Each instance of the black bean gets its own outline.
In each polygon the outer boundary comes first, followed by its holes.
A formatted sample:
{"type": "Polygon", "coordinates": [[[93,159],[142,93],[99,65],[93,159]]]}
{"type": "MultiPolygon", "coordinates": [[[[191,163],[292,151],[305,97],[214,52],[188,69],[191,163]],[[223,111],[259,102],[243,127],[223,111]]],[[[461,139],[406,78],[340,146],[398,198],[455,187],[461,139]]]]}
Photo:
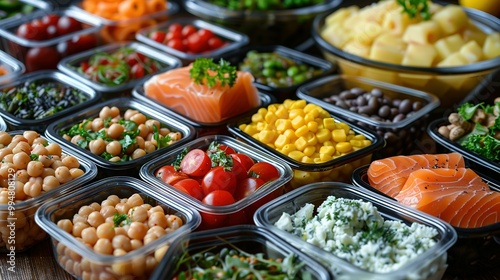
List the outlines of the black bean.
{"type": "Polygon", "coordinates": [[[364,106],[368,104],[367,98],[366,100],[363,96],[358,96],[356,100],[358,106],[364,106]]]}
{"type": "Polygon", "coordinates": [[[412,109],[415,111],[419,111],[423,106],[422,102],[420,101],[415,101],[412,105],[412,109]]]}
{"type": "Polygon", "coordinates": [[[399,106],[401,102],[401,100],[399,99],[395,99],[392,101],[392,105],[395,107],[399,107],[399,106]]]}
{"type": "Polygon", "coordinates": [[[359,112],[361,114],[371,115],[376,112],[376,107],[373,107],[369,105],[365,105],[367,106],[363,106],[359,107],[358,113],[359,112]]]}
{"type": "Polygon", "coordinates": [[[342,100],[337,100],[336,102],[336,106],[338,106],[342,108],[347,109],[349,106],[342,100]]]}
{"type": "Polygon", "coordinates": [[[371,94],[374,96],[378,97],[382,97],[383,96],[383,92],[379,89],[375,88],[371,90],[371,94]]]}
{"type": "Polygon", "coordinates": [[[373,120],[378,121],[382,121],[384,120],[380,117],[376,115],[372,115],[370,118],[373,120]]]}
{"type": "Polygon", "coordinates": [[[389,143],[394,143],[398,141],[399,139],[399,138],[395,133],[391,132],[386,132],[384,135],[384,139],[389,143]]]}
{"type": "Polygon", "coordinates": [[[358,112],[359,107],[355,106],[353,106],[348,109],[353,112],[358,112]]]}
{"type": "Polygon", "coordinates": [[[350,91],[356,95],[359,95],[366,92],[364,89],[358,88],[354,87],[356,88],[352,88],[350,91]]]}
{"type": "Polygon", "coordinates": [[[401,114],[396,115],[393,120],[393,124],[394,123],[401,121],[407,117],[405,115],[400,113],[401,114]]]}
{"type": "Polygon", "coordinates": [[[339,97],[343,99],[351,99],[356,98],[356,95],[351,92],[352,91],[346,90],[340,93],[339,97]]]}
{"type": "Polygon", "coordinates": [[[408,99],[403,99],[399,105],[399,109],[400,113],[406,114],[410,112],[412,109],[412,102],[408,99]]]}
{"type": "Polygon", "coordinates": [[[399,114],[399,110],[396,108],[392,108],[390,109],[391,115],[390,113],[391,117],[394,117],[399,114]]]}
{"type": "Polygon", "coordinates": [[[378,111],[378,115],[382,118],[384,118],[384,119],[390,116],[391,110],[390,112],[390,107],[388,105],[384,105],[380,107],[378,111]]]}
{"type": "Polygon", "coordinates": [[[374,108],[376,111],[379,106],[378,100],[377,97],[372,96],[369,100],[368,102],[368,106],[370,106],[374,108]]]}

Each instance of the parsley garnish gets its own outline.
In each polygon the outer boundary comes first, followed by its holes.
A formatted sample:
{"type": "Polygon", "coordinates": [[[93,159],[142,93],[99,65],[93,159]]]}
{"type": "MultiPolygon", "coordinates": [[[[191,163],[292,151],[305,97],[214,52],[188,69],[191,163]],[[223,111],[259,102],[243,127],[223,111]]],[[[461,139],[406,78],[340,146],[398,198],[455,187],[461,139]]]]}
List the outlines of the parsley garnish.
{"type": "Polygon", "coordinates": [[[38,161],[39,157],[39,155],[37,154],[31,154],[30,157],[31,160],[34,161],[38,161]]]}
{"type": "Polygon", "coordinates": [[[207,84],[211,88],[215,86],[219,81],[222,86],[229,85],[229,88],[233,86],[237,78],[237,71],[235,66],[231,66],[230,63],[222,59],[219,60],[219,64],[214,63],[212,58],[197,58],[193,63],[190,71],[190,75],[194,82],[198,84],[207,84]]]}
{"type": "Polygon", "coordinates": [[[430,15],[428,1],[426,0],[397,0],[397,1],[403,8],[403,12],[408,14],[410,18],[414,18],[418,16],[419,16],[424,20],[429,20],[431,17],[431,13],[430,15]]]}
{"type": "Polygon", "coordinates": [[[120,227],[124,225],[132,223],[130,217],[126,214],[121,214],[115,213],[113,217],[113,222],[115,227],[120,227]]]}
{"type": "Polygon", "coordinates": [[[210,158],[212,162],[212,167],[222,166],[225,170],[229,171],[232,169],[233,165],[233,161],[232,157],[227,155],[224,151],[220,149],[220,144],[215,141],[213,141],[209,146],[207,150],[207,153],[210,158]]]}
{"type": "Polygon", "coordinates": [[[157,143],[157,149],[160,149],[168,146],[171,140],[171,137],[167,135],[166,137],[161,137],[161,136],[158,129],[156,125],[153,125],[153,138],[157,143]]]}
{"type": "Polygon", "coordinates": [[[174,168],[177,171],[181,169],[180,166],[181,162],[188,152],[188,148],[186,147],[177,155],[175,161],[171,164],[174,168]]]}

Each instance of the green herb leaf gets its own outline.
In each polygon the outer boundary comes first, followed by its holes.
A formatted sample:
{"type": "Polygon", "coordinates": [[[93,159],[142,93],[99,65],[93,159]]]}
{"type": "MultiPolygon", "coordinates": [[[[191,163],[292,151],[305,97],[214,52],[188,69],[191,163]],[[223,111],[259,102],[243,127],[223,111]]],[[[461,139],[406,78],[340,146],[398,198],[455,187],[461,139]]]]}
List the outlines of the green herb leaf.
{"type": "Polygon", "coordinates": [[[209,146],[207,150],[207,153],[212,162],[212,167],[222,166],[226,170],[230,172],[233,166],[233,161],[232,157],[227,155],[224,151],[220,149],[220,144],[215,141],[213,141],[209,146]]]}
{"type": "Polygon", "coordinates": [[[38,161],[39,159],[39,155],[37,154],[31,154],[30,157],[31,160],[34,161],[38,161]]]}
{"type": "Polygon", "coordinates": [[[135,138],[131,138],[131,136],[129,135],[125,135],[123,139],[119,140],[119,141],[122,146],[122,151],[124,152],[131,146],[132,146],[137,143],[135,138]]]}
{"type": "Polygon", "coordinates": [[[223,86],[229,85],[229,88],[233,86],[237,78],[237,70],[235,66],[231,66],[229,62],[222,59],[219,60],[219,64],[214,63],[212,58],[197,58],[193,63],[190,71],[190,75],[193,80],[198,84],[207,84],[211,88],[217,85],[217,81],[223,86]]]}
{"type": "Polygon", "coordinates": [[[126,214],[121,214],[115,213],[113,217],[113,222],[115,227],[120,227],[124,225],[132,223],[131,222],[130,217],[126,214]]]}
{"type": "Polygon", "coordinates": [[[431,16],[429,9],[428,0],[397,0],[397,3],[400,4],[403,8],[403,12],[408,14],[410,18],[414,18],[418,16],[419,16],[424,20],[428,20],[432,17],[431,16]]]}
{"type": "Polygon", "coordinates": [[[177,155],[175,161],[171,164],[174,168],[176,171],[180,170],[180,164],[181,162],[188,152],[188,148],[186,147],[177,155]]]}
{"type": "Polygon", "coordinates": [[[169,146],[169,144],[171,141],[171,137],[167,135],[168,136],[163,137],[160,135],[159,130],[156,125],[153,125],[153,138],[157,143],[157,150],[162,148],[165,147],[169,146]]]}
{"type": "Polygon", "coordinates": [[[460,106],[457,110],[459,115],[465,120],[469,120],[473,117],[475,112],[483,103],[480,103],[476,105],[475,106],[469,103],[464,103],[464,104],[460,106]]]}

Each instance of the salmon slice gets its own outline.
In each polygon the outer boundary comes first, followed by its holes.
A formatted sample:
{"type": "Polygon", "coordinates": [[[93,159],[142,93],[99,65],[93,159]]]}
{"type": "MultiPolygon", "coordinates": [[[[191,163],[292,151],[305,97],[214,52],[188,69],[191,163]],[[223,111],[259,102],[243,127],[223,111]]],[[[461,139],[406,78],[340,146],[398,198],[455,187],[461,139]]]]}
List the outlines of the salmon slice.
{"type": "Polygon", "coordinates": [[[466,201],[469,200],[474,201],[474,203],[456,204],[450,204],[449,207],[456,210],[455,216],[449,221],[448,221],[451,225],[462,228],[474,228],[481,227],[500,222],[500,193],[492,191],[478,191],[474,192],[461,192],[462,200],[466,201]]]}
{"type": "Polygon", "coordinates": [[[368,179],[371,186],[391,197],[395,197],[401,190],[411,173],[414,171],[422,169],[454,168],[465,168],[464,158],[459,153],[450,153],[448,154],[428,154],[404,156],[396,156],[374,161],[371,163],[367,171],[368,179]]]}
{"type": "Polygon", "coordinates": [[[261,104],[257,89],[253,83],[254,77],[248,72],[237,71],[237,79],[233,87],[217,85],[210,89],[207,85],[196,84],[191,78],[189,71],[192,65],[174,69],[155,75],[145,82],[144,87],[146,96],[163,104],[178,113],[199,122],[208,123],[216,123],[245,112],[260,106],[261,104]]]}

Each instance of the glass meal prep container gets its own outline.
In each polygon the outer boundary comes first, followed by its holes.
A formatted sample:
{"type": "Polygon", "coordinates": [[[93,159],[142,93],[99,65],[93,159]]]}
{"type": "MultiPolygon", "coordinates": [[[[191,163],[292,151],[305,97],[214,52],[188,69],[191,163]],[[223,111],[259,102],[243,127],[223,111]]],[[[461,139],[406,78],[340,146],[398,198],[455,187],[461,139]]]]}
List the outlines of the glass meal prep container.
{"type": "Polygon", "coordinates": [[[117,176],[99,180],[85,186],[65,196],[44,204],[36,213],[36,222],[50,235],[53,252],[58,264],[67,272],[78,279],[99,278],[97,279],[125,277],[135,279],[148,279],[162,258],[169,245],[177,238],[186,234],[197,227],[200,221],[199,214],[165,195],[157,188],[145,182],[135,178],[123,176],[117,176]],[[104,232],[97,241],[92,241],[96,244],[90,247],[83,242],[92,242],[90,238],[91,234],[77,225],[83,224],[82,219],[89,217],[89,226],[100,228],[104,224],[117,223],[112,229],[112,240],[122,239],[123,244],[115,248],[121,253],[115,255],[102,249],[104,244],[110,245],[109,236],[104,232]],[[146,227],[142,221],[145,217],[147,224],[151,221],[158,221],[157,226],[148,226],[150,232],[145,235],[133,230],[140,224],[146,227]],[[61,220],[67,223],[75,221],[74,226],[69,232],[66,227],[60,227],[61,220]],[[129,246],[133,241],[128,241],[127,235],[145,242],[134,242],[134,247],[129,246]],[[89,210],[93,211],[86,217],[79,214],[89,210]],[[139,212],[140,208],[144,208],[141,212],[142,218],[132,212],[139,212]],[[128,204],[129,212],[125,213],[127,206],[123,206],[128,204]],[[101,219],[93,217],[100,215],[101,219]],[[112,220],[103,219],[105,216],[112,220]],[[117,220],[122,217],[126,219],[117,220]],[[159,222],[163,220],[168,222],[159,222]]]}
{"type": "MultiPolygon", "coordinates": [[[[468,277],[493,278],[496,272],[496,253],[500,248],[500,244],[497,239],[500,232],[500,222],[486,226],[477,228],[465,228],[453,227],[457,234],[457,241],[448,251],[448,266],[447,274],[457,277],[468,277]]],[[[367,173],[369,165],[365,165],[355,170],[352,177],[352,184],[357,187],[375,193],[395,202],[398,203],[394,198],[390,197],[382,192],[371,186],[368,181],[367,173]]],[[[500,192],[500,183],[497,178],[489,176],[485,173],[481,172],[474,168],[474,172],[478,174],[489,186],[492,191],[500,192]]]]}
{"type": "MultiPolygon", "coordinates": [[[[189,142],[195,135],[193,128],[171,116],[164,114],[154,106],[150,106],[136,99],[127,97],[114,98],[79,111],[50,124],[46,131],[46,136],[56,142],[70,150],[96,163],[103,175],[125,175],[138,174],[141,165],[167,151],[189,142]],[[108,139],[108,143],[116,141],[120,142],[122,151],[119,155],[123,160],[113,161],[106,153],[111,151],[106,148],[102,154],[94,154],[90,149],[90,141],[110,137],[116,140],[108,139]],[[82,142],[74,143],[64,138],[64,133],[69,133],[71,128],[91,119],[86,126],[87,130],[81,131],[72,136],[71,140],[79,135],[83,137],[82,142]],[[120,120],[114,122],[110,114],[103,121],[100,115],[105,107],[111,108],[116,107],[119,111],[118,116],[120,120]],[[123,128],[116,126],[128,135],[122,138],[114,136],[115,132],[110,133],[109,128],[115,124],[123,124],[123,128]],[[168,129],[167,134],[172,133],[177,135],[171,137],[172,143],[165,142],[158,147],[158,143],[161,139],[162,129],[168,129]],[[124,145],[126,145],[135,151],[142,149],[147,153],[136,157],[128,151],[123,151],[124,145]],[[127,110],[142,114],[141,118],[125,117],[127,110]],[[147,147],[146,141],[157,141],[151,150],[147,147]],[[109,127],[105,136],[96,131],[106,130],[105,121],[109,127]],[[146,138],[142,138],[140,132],[142,128],[147,133],[146,138]],[[156,133],[153,126],[158,124],[154,120],[160,123],[156,133]],[[102,122],[96,122],[95,130],[93,126],[96,119],[101,119],[102,122]],[[151,125],[145,123],[151,120],[151,125]],[[137,138],[141,137],[142,141],[137,138]]],[[[105,111],[111,114],[111,109],[105,111]]]]}
{"type": "Polygon", "coordinates": [[[58,120],[62,117],[81,109],[86,108],[98,102],[101,97],[100,93],[87,86],[75,79],[55,70],[44,70],[24,75],[9,83],[0,86],[2,109],[0,109],[0,114],[4,119],[8,126],[8,130],[27,130],[31,129],[43,133],[50,123],[58,120]],[[24,103],[26,107],[21,107],[24,103]]]}
{"type": "Polygon", "coordinates": [[[228,61],[233,65],[237,66],[239,70],[251,72],[256,77],[254,83],[258,89],[271,95],[281,102],[288,98],[296,98],[297,89],[302,85],[309,82],[332,73],[334,69],[333,65],[329,61],[280,45],[271,45],[269,46],[251,46],[229,52],[222,55],[222,58],[228,61]]]}
{"type": "Polygon", "coordinates": [[[25,70],[24,64],[23,64],[6,53],[1,50],[0,51],[0,85],[11,82],[13,79],[21,75],[25,70]]]}
{"type": "MultiPolygon", "coordinates": [[[[255,223],[259,226],[266,227],[276,234],[286,242],[291,244],[327,266],[336,278],[347,279],[441,279],[446,269],[447,251],[457,240],[456,232],[450,225],[433,217],[406,207],[401,206],[382,196],[345,183],[335,182],[320,182],[311,184],[303,188],[297,189],[287,195],[276,199],[259,208],[254,217],[255,223]],[[340,199],[352,199],[370,203],[377,208],[378,212],[385,221],[399,221],[409,226],[414,222],[434,229],[437,233],[432,239],[436,242],[431,247],[415,256],[400,266],[388,272],[372,272],[363,269],[323,249],[317,244],[310,243],[294,234],[278,228],[276,223],[284,213],[292,215],[308,203],[313,205],[315,209],[331,196],[340,199]]],[[[330,230],[325,229],[324,235],[330,230]]]]}
{"type": "MultiPolygon", "coordinates": [[[[183,65],[187,65],[199,57],[217,57],[233,50],[239,49],[248,44],[248,36],[237,31],[202,20],[190,17],[188,18],[182,17],[180,18],[175,18],[163,23],[140,30],[136,35],[137,40],[146,44],[154,47],[181,59],[183,65]],[[221,40],[221,45],[214,49],[210,49],[209,44],[207,39],[207,47],[197,46],[193,43],[193,47],[199,48],[193,54],[193,50],[180,50],[175,48],[174,45],[169,45],[170,40],[172,39],[166,38],[160,42],[151,37],[154,32],[164,32],[165,34],[175,25],[180,25],[184,27],[189,25],[195,27],[196,31],[193,32],[199,34],[199,30],[209,30],[213,35],[221,40]]],[[[183,37],[183,39],[188,40],[189,36],[183,37]]]]}
{"type": "MultiPolygon", "coordinates": [[[[228,129],[231,134],[262,151],[278,158],[293,169],[293,177],[287,187],[287,191],[318,181],[331,181],[350,182],[352,171],[356,168],[370,162],[374,153],[383,147],[385,140],[375,132],[326,112],[329,116],[328,128],[318,129],[314,127],[309,127],[304,116],[300,119],[297,115],[290,121],[286,118],[279,118],[280,124],[283,128],[297,126],[304,121],[304,126],[295,130],[289,128],[282,132],[276,126],[272,133],[267,133],[263,119],[275,119],[261,115],[268,115],[269,111],[261,108],[259,112],[251,116],[239,119],[235,122],[228,124],[228,129]],[[273,134],[277,138],[275,142],[266,144],[259,139],[255,138],[257,134],[266,138],[273,134]],[[334,137],[334,130],[342,130],[338,138],[334,137]],[[319,162],[313,162],[312,157],[323,159],[319,162]],[[289,132],[293,133],[296,139],[291,141],[289,132]],[[280,151],[276,145],[279,141],[282,146],[280,151]],[[346,132],[347,128],[355,134],[351,135],[346,132]],[[313,146],[308,150],[299,147],[306,147],[313,146]],[[258,130],[262,127],[261,131],[254,132],[254,127],[258,130]],[[369,144],[365,146],[365,140],[369,140],[369,144]],[[323,140],[317,140],[319,134],[323,140]],[[337,156],[336,151],[343,151],[337,156]],[[321,143],[322,148],[315,147],[321,143]],[[254,118],[261,121],[253,122],[254,118]],[[336,146],[342,142],[342,147],[336,146]],[[297,133],[303,135],[298,138],[297,133]],[[345,150],[347,145],[350,150],[345,150]],[[258,123],[264,123],[263,127],[258,123]],[[307,156],[306,161],[302,160],[307,156]]],[[[305,100],[288,100],[281,104],[272,104],[269,108],[274,105],[283,105],[298,102],[305,102],[305,100]]],[[[286,114],[289,119],[295,109],[287,109],[290,113],[286,114]]],[[[323,123],[315,122],[318,126],[324,125],[325,119],[323,123]]],[[[309,102],[310,105],[318,106],[309,102]]]]}
{"type": "Polygon", "coordinates": [[[8,22],[21,19],[24,16],[28,14],[42,13],[48,11],[52,8],[52,4],[46,1],[32,0],[15,0],[13,1],[3,1],[0,5],[0,26],[8,22]]]}
{"type": "MultiPolygon", "coordinates": [[[[226,264],[223,249],[241,251],[256,256],[255,258],[259,260],[268,260],[272,263],[252,263],[249,267],[245,267],[246,262],[234,264],[241,264],[239,268],[240,274],[250,273],[254,270],[263,271],[261,274],[255,273],[265,278],[266,267],[269,271],[269,277],[279,274],[281,267],[276,267],[272,265],[276,262],[283,263],[284,275],[288,271],[290,276],[295,276],[295,279],[331,279],[331,275],[325,267],[288,243],[284,243],[281,239],[266,228],[249,225],[242,225],[198,232],[190,233],[175,240],[170,246],[159,266],[152,276],[152,279],[174,279],[177,271],[177,264],[188,259],[189,256],[195,257],[201,254],[205,256],[213,256],[215,260],[220,260],[217,265],[226,264]],[[298,273],[293,273],[294,269],[298,273]]],[[[204,264],[200,263],[200,267],[204,267],[209,264],[204,264]]],[[[220,271],[223,272],[228,268],[221,268],[220,271]]]]}
{"type": "Polygon", "coordinates": [[[0,31],[0,35],[6,52],[23,63],[26,68],[26,72],[31,72],[48,69],[56,69],[59,61],[66,56],[92,48],[100,44],[95,34],[101,28],[100,21],[96,18],[74,10],[67,8],[49,12],[29,14],[25,16],[20,20],[9,22],[1,26],[0,31]],[[39,30],[34,28],[44,28],[39,30]]]}
{"type": "Polygon", "coordinates": [[[103,26],[99,33],[101,40],[107,44],[113,43],[130,41],[134,40],[137,32],[141,29],[156,25],[169,19],[179,11],[179,6],[175,1],[148,1],[152,3],[150,7],[156,11],[148,11],[149,7],[143,7],[145,1],[139,1],[136,8],[127,7],[128,3],[120,3],[100,4],[102,8],[96,7],[94,1],[84,1],[73,1],[72,8],[98,18],[103,26]],[[120,10],[120,4],[127,6],[122,9],[123,13],[120,10]],[[85,2],[89,2],[86,8],[85,2]],[[128,15],[124,13],[129,13],[128,15]]]}
{"type": "MultiPolygon", "coordinates": [[[[256,209],[265,202],[283,194],[285,185],[291,178],[292,172],[289,166],[273,156],[262,152],[234,138],[224,135],[210,135],[197,138],[158,157],[144,164],[140,171],[140,177],[144,180],[156,186],[173,197],[195,209],[202,215],[202,223],[198,229],[201,230],[215,228],[232,225],[252,223],[252,216],[256,209]],[[211,205],[199,200],[172,186],[156,176],[158,170],[167,165],[172,165],[182,151],[186,149],[189,151],[196,149],[207,150],[213,142],[230,147],[237,153],[247,154],[255,163],[260,162],[266,162],[271,164],[276,168],[279,173],[279,177],[265,182],[257,190],[230,204],[222,205],[211,205]]],[[[239,179],[236,188],[240,187],[240,181],[239,179]]]]}
{"type": "Polygon", "coordinates": [[[25,251],[44,240],[47,236],[45,231],[35,223],[35,212],[42,205],[60,196],[64,197],[74,190],[88,183],[96,177],[97,169],[94,163],[64,148],[49,140],[43,142],[39,139],[47,140],[43,136],[33,139],[33,135],[40,135],[34,131],[20,130],[7,132],[11,137],[10,141],[2,134],[2,166],[4,170],[0,175],[2,181],[0,211],[0,252],[20,252],[25,251]],[[22,136],[31,140],[30,152],[32,157],[26,167],[16,165],[6,160],[10,155],[17,154],[16,150],[21,149],[22,136]],[[42,176],[30,176],[36,174],[41,161],[44,168],[42,176]],[[17,143],[9,154],[7,143],[17,143]],[[66,161],[56,160],[56,156],[60,158],[59,153],[66,156],[66,161]],[[48,156],[39,155],[45,149],[48,156]],[[41,149],[43,143],[49,144],[41,149]]]}
{"type": "Polygon", "coordinates": [[[298,89],[297,96],[309,102],[317,104],[333,114],[345,118],[362,126],[373,130],[383,137],[386,143],[385,147],[377,152],[381,157],[414,153],[419,146],[418,144],[427,126],[429,114],[440,105],[439,99],[434,95],[408,88],[359,77],[344,75],[331,75],[306,84],[298,89]]]}
{"type": "MultiPolygon", "coordinates": [[[[130,90],[137,85],[141,84],[151,76],[156,73],[160,73],[167,70],[179,67],[181,63],[179,59],[173,56],[138,42],[122,42],[118,43],[112,43],[70,56],[60,61],[57,69],[75,78],[103,94],[103,98],[107,99],[121,95],[130,96],[130,90]],[[134,70],[134,66],[130,67],[127,60],[127,65],[116,65],[119,76],[115,78],[116,82],[110,80],[109,84],[95,79],[100,78],[98,71],[96,78],[91,78],[81,73],[83,67],[87,67],[83,63],[94,57],[96,65],[100,65],[102,63],[94,56],[104,52],[106,57],[121,50],[130,51],[152,60],[151,63],[158,63],[159,67],[153,68],[149,74],[146,69],[140,74],[135,74],[134,70]],[[125,73],[127,78],[122,82],[122,78],[125,73]]],[[[122,59],[118,59],[117,63],[123,63],[122,59]]],[[[139,55],[138,59],[143,60],[139,55]]],[[[140,66],[140,63],[135,64],[140,66]]],[[[93,74],[93,72],[88,73],[93,74]]]]}

